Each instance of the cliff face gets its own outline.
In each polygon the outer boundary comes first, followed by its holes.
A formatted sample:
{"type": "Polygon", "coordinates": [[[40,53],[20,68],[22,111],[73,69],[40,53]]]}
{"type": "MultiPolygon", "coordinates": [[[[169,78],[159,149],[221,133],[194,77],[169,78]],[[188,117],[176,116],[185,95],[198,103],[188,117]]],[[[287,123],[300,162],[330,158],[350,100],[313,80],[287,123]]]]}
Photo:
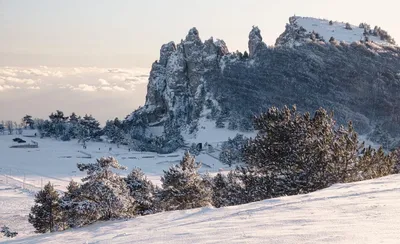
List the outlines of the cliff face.
{"type": "MultiPolygon", "coordinates": [[[[277,40],[275,47],[268,47],[262,40],[261,31],[254,26],[249,35],[249,56],[229,52],[223,40],[210,39],[202,43],[196,28],[191,29],[185,39],[178,46],[171,42],[162,46],[159,61],[154,63],[150,74],[145,105],[134,112],[127,118],[134,127],[139,121],[148,126],[172,124],[181,131],[185,130],[195,134],[199,126],[198,120],[203,117],[218,121],[235,130],[251,130],[250,116],[266,110],[270,106],[279,106],[296,104],[300,111],[312,111],[320,107],[333,110],[340,124],[352,119],[359,133],[370,133],[376,129],[382,134],[388,133],[393,140],[389,143],[394,146],[396,137],[400,136],[400,129],[396,127],[400,116],[400,103],[397,98],[400,91],[400,50],[388,36],[386,32],[381,30],[371,34],[365,26],[358,27],[336,22],[306,18],[291,17],[285,31],[277,40]]],[[[372,137],[376,142],[382,139],[374,133],[372,137]]]]}

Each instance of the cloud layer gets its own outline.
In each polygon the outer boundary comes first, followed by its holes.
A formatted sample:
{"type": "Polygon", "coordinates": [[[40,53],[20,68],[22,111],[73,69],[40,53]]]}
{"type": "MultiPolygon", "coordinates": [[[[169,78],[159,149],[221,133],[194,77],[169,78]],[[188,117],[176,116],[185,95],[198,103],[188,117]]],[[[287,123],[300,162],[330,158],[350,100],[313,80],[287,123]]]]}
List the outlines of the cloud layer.
{"type": "Polygon", "coordinates": [[[0,91],[3,92],[14,89],[56,89],[58,88],[84,92],[106,91],[125,92],[130,90],[134,90],[137,85],[147,83],[148,75],[148,70],[139,68],[130,70],[126,69],[110,69],[91,67],[59,68],[51,68],[44,66],[33,68],[7,67],[0,67],[0,91]]]}
{"type": "Polygon", "coordinates": [[[57,68],[53,67],[40,66],[32,68],[18,67],[0,67],[0,104],[4,104],[7,106],[0,106],[0,120],[14,120],[18,121],[26,114],[30,114],[35,117],[46,118],[49,114],[57,109],[63,110],[67,114],[73,112],[84,115],[85,113],[92,114],[96,117],[103,123],[108,119],[112,119],[116,117],[122,118],[144,103],[149,70],[141,68],[127,69],[112,69],[88,67],[57,68]]]}

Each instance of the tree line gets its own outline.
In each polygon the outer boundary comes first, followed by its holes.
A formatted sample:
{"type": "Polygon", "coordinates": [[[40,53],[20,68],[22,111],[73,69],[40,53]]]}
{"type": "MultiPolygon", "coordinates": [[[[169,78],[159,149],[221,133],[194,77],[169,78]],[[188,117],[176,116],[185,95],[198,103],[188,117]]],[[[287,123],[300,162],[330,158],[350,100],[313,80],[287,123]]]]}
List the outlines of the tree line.
{"type": "MultiPolygon", "coordinates": [[[[308,193],[328,187],[336,183],[345,183],[376,178],[399,172],[399,165],[397,159],[398,152],[387,153],[381,148],[376,150],[360,142],[351,122],[344,126],[337,126],[332,114],[323,109],[318,109],[314,114],[297,112],[296,107],[279,109],[274,107],[254,118],[254,126],[258,133],[255,138],[250,138],[243,146],[233,143],[243,150],[243,164],[228,173],[218,173],[215,177],[197,172],[201,166],[192,155],[186,153],[178,165],[170,167],[161,178],[162,186],[153,185],[139,168],[135,168],[125,177],[120,176],[114,171],[127,169],[112,157],[100,158],[94,163],[76,165],[78,169],[87,173],[81,184],[71,181],[65,193],[60,195],[49,182],[36,196],[36,205],[32,207],[29,220],[39,233],[58,231],[88,225],[100,220],[123,219],[166,211],[189,209],[208,206],[220,207],[237,205],[276,197],[308,193]]],[[[233,161],[238,159],[233,157],[233,161]]]]}

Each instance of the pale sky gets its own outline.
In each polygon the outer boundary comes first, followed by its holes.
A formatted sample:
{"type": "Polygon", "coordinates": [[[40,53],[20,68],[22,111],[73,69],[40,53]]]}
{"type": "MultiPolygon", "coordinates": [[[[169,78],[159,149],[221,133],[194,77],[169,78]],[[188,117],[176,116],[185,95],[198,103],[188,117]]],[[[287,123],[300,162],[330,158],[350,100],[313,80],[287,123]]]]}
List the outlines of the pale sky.
{"type": "Polygon", "coordinates": [[[365,0],[274,0],[203,0],[199,1],[181,0],[15,0],[0,0],[0,120],[20,120],[26,113],[43,119],[58,108],[68,114],[75,112],[81,115],[91,113],[103,123],[106,119],[123,118],[145,102],[147,80],[151,65],[158,58],[161,45],[170,41],[178,42],[185,37],[190,28],[197,27],[203,40],[213,37],[225,40],[230,51],[247,51],[248,34],[254,24],[259,26],[265,41],[268,45],[273,45],[276,39],[284,30],[289,17],[293,15],[323,18],[331,20],[348,22],[357,25],[361,22],[366,22],[373,26],[377,25],[388,31],[400,43],[400,22],[397,17],[400,7],[400,0],[369,1],[365,0]]]}
{"type": "Polygon", "coordinates": [[[377,25],[388,31],[395,39],[400,41],[400,22],[397,18],[400,1],[394,0],[371,1],[365,0],[333,0],[329,1],[315,0],[203,0],[199,1],[181,0],[71,0],[0,0],[0,65],[26,66],[39,65],[66,66],[139,67],[150,67],[151,63],[158,58],[159,49],[162,44],[171,41],[179,42],[191,27],[196,26],[203,40],[212,36],[224,39],[231,51],[247,49],[247,37],[252,25],[258,25],[267,44],[273,44],[284,28],[290,15],[318,17],[357,24],[361,22],[367,22],[373,26],[377,25]]]}

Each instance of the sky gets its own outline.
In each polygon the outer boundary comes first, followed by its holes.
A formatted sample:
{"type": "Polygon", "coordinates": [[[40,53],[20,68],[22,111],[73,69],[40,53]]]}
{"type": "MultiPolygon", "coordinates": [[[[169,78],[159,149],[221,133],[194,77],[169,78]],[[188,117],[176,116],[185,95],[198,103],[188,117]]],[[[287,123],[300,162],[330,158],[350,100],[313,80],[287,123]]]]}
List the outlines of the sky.
{"type": "MultiPolygon", "coordinates": [[[[60,92],[58,82],[65,82],[72,86],[87,85],[102,79],[110,78],[108,72],[85,73],[87,67],[124,69],[129,73],[128,78],[148,75],[151,63],[158,59],[160,46],[170,41],[178,42],[185,37],[190,28],[197,27],[203,40],[212,36],[225,40],[230,51],[247,50],[248,34],[254,24],[260,27],[265,42],[269,45],[273,45],[277,37],[283,32],[289,17],[293,15],[315,17],[357,24],[365,21],[373,26],[377,25],[388,31],[396,40],[400,40],[400,21],[396,19],[400,4],[399,0],[364,1],[358,0],[349,1],[345,0],[326,1],[316,0],[283,0],[279,1],[257,0],[204,0],[200,1],[178,0],[107,0],[67,0],[63,1],[47,0],[0,0],[0,67],[13,67],[20,71],[46,66],[54,72],[66,72],[62,78],[49,76],[35,77],[42,84],[53,83],[53,93],[60,92]],[[80,76],[85,78],[79,79],[63,68],[81,68],[80,76]]],[[[93,91],[86,91],[85,96],[96,97],[103,102],[112,98],[114,102],[124,96],[131,97],[131,104],[128,98],[120,101],[124,115],[144,102],[146,82],[140,82],[131,89],[116,91],[112,94],[101,94],[104,90],[99,86],[93,91]]],[[[23,100],[17,89],[11,89],[10,84],[7,89],[0,90],[0,103],[9,101],[10,97],[14,98],[13,102],[22,108],[12,114],[6,113],[3,106],[0,107],[0,120],[4,117],[17,118],[25,107],[18,102],[23,100]]],[[[38,87],[32,96],[39,101],[38,106],[45,106],[51,97],[43,96],[43,87],[38,87]]],[[[122,112],[104,111],[97,112],[103,118],[122,117],[122,112]]],[[[96,113],[96,108],[85,103],[80,108],[87,106],[86,110],[96,113]]],[[[76,99],[80,98],[83,91],[74,89],[70,87],[69,91],[77,93],[76,99]]],[[[42,116],[50,108],[46,108],[33,111],[42,116]]],[[[69,110],[75,110],[71,106],[59,103],[53,106],[65,107],[69,110]]],[[[17,72],[17,78],[33,78],[25,75],[21,75],[17,72]]]]}

